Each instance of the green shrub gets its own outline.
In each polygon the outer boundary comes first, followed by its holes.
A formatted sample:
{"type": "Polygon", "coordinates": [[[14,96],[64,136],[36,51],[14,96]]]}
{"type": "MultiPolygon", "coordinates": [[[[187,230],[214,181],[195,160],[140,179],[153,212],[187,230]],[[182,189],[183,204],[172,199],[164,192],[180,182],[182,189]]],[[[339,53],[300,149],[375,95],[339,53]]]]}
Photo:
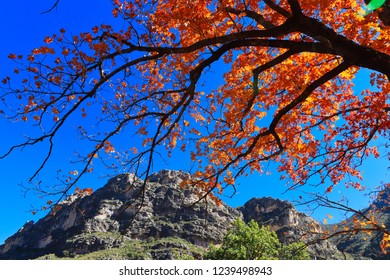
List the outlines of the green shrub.
{"type": "Polygon", "coordinates": [[[297,242],[287,245],[282,245],[279,240],[275,232],[271,231],[269,227],[259,227],[258,223],[253,220],[251,220],[247,226],[241,219],[234,222],[234,228],[227,233],[223,240],[223,243],[219,247],[212,245],[209,248],[208,252],[205,254],[204,259],[217,260],[267,260],[290,259],[298,260],[310,258],[303,243],[297,242]]]}

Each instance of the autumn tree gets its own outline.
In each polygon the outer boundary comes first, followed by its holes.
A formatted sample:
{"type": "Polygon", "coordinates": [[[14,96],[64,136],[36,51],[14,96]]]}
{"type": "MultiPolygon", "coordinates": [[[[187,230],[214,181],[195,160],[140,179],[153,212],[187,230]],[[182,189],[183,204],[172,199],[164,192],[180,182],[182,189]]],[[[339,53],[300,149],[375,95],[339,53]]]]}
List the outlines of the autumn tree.
{"type": "MultiPolygon", "coordinates": [[[[2,159],[18,149],[44,142],[48,143],[48,152],[32,179],[40,173],[56,148],[53,141],[74,115],[80,116],[79,131],[83,139],[91,143],[90,151],[79,151],[79,158],[84,164],[71,181],[65,183],[61,192],[67,193],[76,185],[80,177],[92,170],[93,163],[104,162],[108,154],[119,160],[115,165],[146,178],[150,175],[157,152],[163,146],[169,156],[177,148],[190,154],[195,170],[194,177],[185,184],[196,186],[201,199],[208,197],[218,200],[214,194],[234,185],[236,178],[254,172],[263,173],[266,162],[275,161],[290,190],[302,187],[313,179],[322,189],[322,194],[328,193],[347,176],[361,178],[360,164],[369,156],[380,157],[379,151],[372,142],[378,137],[382,137],[388,146],[390,121],[389,116],[390,62],[389,29],[385,12],[388,8],[388,1],[379,9],[366,14],[364,0],[315,0],[311,1],[291,0],[176,0],[126,1],[114,0],[112,13],[114,18],[121,21],[120,28],[115,25],[102,24],[78,35],[70,36],[64,28],[57,34],[45,38],[42,46],[36,48],[26,57],[13,53],[8,56],[18,64],[15,74],[2,78],[3,115],[8,118],[37,125],[40,134],[28,138],[25,142],[16,144],[3,154],[2,159]],[[135,134],[142,142],[142,148],[114,146],[115,136],[122,133],[135,134]],[[360,69],[369,69],[371,86],[358,93],[353,90],[354,78],[360,69]],[[203,86],[211,71],[223,72],[223,82],[210,89],[203,86]],[[98,114],[103,125],[98,130],[89,122],[82,122],[91,113],[98,114]]],[[[364,187],[354,181],[350,186],[358,189],[364,187]]]]}

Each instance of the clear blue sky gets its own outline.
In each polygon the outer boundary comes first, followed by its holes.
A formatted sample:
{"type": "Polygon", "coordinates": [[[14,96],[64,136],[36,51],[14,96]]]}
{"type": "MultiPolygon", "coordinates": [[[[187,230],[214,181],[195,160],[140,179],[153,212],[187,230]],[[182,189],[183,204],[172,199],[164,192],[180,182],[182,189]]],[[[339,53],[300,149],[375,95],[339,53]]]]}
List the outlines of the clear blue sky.
{"type": "MultiPolygon", "coordinates": [[[[11,53],[27,53],[35,47],[42,45],[44,36],[59,32],[59,28],[65,28],[67,32],[76,34],[82,31],[87,31],[94,26],[103,23],[112,24],[111,9],[111,0],[62,0],[57,9],[47,14],[40,13],[49,9],[55,0],[43,1],[19,0],[21,1],[3,1],[0,11],[0,29],[2,40],[0,51],[0,78],[13,73],[14,64],[6,57],[11,53]]],[[[41,162],[42,156],[47,149],[46,145],[41,145],[13,153],[7,158],[0,161],[0,244],[8,237],[14,233],[28,220],[36,220],[45,213],[34,216],[28,211],[35,207],[41,207],[46,200],[31,192],[25,194],[19,184],[27,181],[41,162]]],[[[272,175],[265,176],[254,175],[239,180],[238,193],[232,198],[224,198],[225,202],[234,207],[242,205],[248,200],[253,197],[271,196],[291,200],[302,194],[290,192],[283,195],[285,182],[281,182],[271,163],[269,169],[272,175]]],[[[53,176],[59,168],[71,169],[68,163],[73,151],[81,145],[73,131],[73,127],[69,126],[63,133],[64,137],[56,140],[57,147],[61,147],[53,154],[53,160],[49,162],[45,171],[49,178],[53,176]]],[[[23,135],[29,135],[31,128],[28,123],[9,123],[0,118],[0,123],[2,134],[0,138],[0,153],[4,153],[10,146],[23,139],[23,135]]],[[[366,185],[373,187],[390,176],[386,169],[388,164],[386,157],[378,160],[370,160],[363,166],[366,185]]],[[[355,190],[348,190],[341,186],[334,190],[335,200],[342,194],[350,197],[351,207],[362,208],[368,205],[367,198],[355,190]]],[[[176,169],[185,169],[186,163],[190,163],[186,155],[177,154],[169,163],[157,162],[155,166],[155,171],[163,168],[176,169]]],[[[104,185],[106,179],[99,179],[99,170],[80,181],[79,187],[83,188],[87,187],[98,188],[104,185]]],[[[358,91],[369,85],[367,73],[362,73],[356,82],[358,91]]],[[[330,211],[326,209],[319,209],[312,216],[321,220],[330,211]]],[[[341,218],[341,214],[332,212],[336,219],[341,218]]],[[[74,125],[78,124],[76,119],[74,125]]]]}

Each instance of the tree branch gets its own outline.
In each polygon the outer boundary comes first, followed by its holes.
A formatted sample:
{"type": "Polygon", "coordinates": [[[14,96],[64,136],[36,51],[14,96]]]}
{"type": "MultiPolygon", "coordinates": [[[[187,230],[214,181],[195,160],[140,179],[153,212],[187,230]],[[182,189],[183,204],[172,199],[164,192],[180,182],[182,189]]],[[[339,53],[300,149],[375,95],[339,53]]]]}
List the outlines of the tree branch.
{"type": "Polygon", "coordinates": [[[55,3],[49,10],[42,12],[40,13],[43,14],[50,13],[52,10],[58,6],[60,0],[57,0],[55,3]]]}

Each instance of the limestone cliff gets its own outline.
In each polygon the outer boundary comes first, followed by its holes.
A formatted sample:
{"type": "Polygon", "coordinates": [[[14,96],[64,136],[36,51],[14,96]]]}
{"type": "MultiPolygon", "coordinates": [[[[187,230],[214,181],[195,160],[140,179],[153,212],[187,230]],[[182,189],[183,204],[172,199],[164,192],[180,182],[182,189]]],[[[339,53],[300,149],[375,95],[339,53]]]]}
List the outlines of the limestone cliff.
{"type": "MultiPolygon", "coordinates": [[[[201,248],[207,247],[211,242],[219,243],[229,228],[232,222],[241,216],[240,212],[226,205],[217,206],[210,201],[206,204],[202,202],[189,206],[199,198],[190,190],[184,190],[179,187],[180,181],[190,175],[177,171],[164,170],[149,177],[147,184],[147,190],[143,195],[142,190],[143,181],[131,174],[125,174],[114,177],[103,187],[91,195],[78,199],[68,199],[56,213],[50,213],[45,217],[35,223],[28,222],[15,234],[6,240],[4,245],[0,246],[0,259],[31,259],[47,254],[53,253],[57,255],[82,254],[124,246],[129,241],[142,241],[154,239],[177,238],[201,248]]],[[[163,242],[163,245],[155,244],[160,255],[153,254],[155,250],[143,258],[174,258],[162,252],[164,246],[181,248],[184,244],[175,244],[163,242]]]]}
{"type": "Polygon", "coordinates": [[[308,249],[309,254],[316,259],[341,259],[344,257],[334,244],[328,241],[319,241],[324,230],[318,222],[312,218],[296,210],[292,203],[289,202],[271,198],[254,198],[250,200],[243,206],[239,208],[245,218],[246,223],[247,222],[252,219],[262,225],[266,225],[270,226],[270,229],[276,232],[281,242],[287,244],[298,241],[310,244],[313,243],[308,249]]]}
{"type": "MultiPolygon", "coordinates": [[[[313,230],[321,233],[322,229],[319,223],[304,214],[297,211],[291,203],[271,198],[255,198],[236,210],[223,203],[219,207],[210,201],[206,203],[202,202],[192,205],[198,198],[191,189],[180,189],[180,182],[191,175],[178,171],[164,170],[150,176],[146,183],[147,191],[142,191],[143,181],[131,174],[123,174],[110,179],[104,187],[99,189],[91,195],[80,198],[72,196],[62,202],[60,211],[50,213],[35,223],[29,221],[15,234],[6,240],[5,244],[0,246],[0,259],[32,259],[45,256],[69,257],[82,256],[94,259],[169,259],[182,258],[199,259],[210,243],[219,244],[234,220],[239,218],[248,221],[252,218],[262,225],[270,225],[277,233],[282,242],[287,243],[300,240],[305,242],[313,240],[315,235],[307,234],[313,230]]],[[[343,257],[335,246],[325,241],[308,247],[313,259],[337,259],[343,257]]]]}

